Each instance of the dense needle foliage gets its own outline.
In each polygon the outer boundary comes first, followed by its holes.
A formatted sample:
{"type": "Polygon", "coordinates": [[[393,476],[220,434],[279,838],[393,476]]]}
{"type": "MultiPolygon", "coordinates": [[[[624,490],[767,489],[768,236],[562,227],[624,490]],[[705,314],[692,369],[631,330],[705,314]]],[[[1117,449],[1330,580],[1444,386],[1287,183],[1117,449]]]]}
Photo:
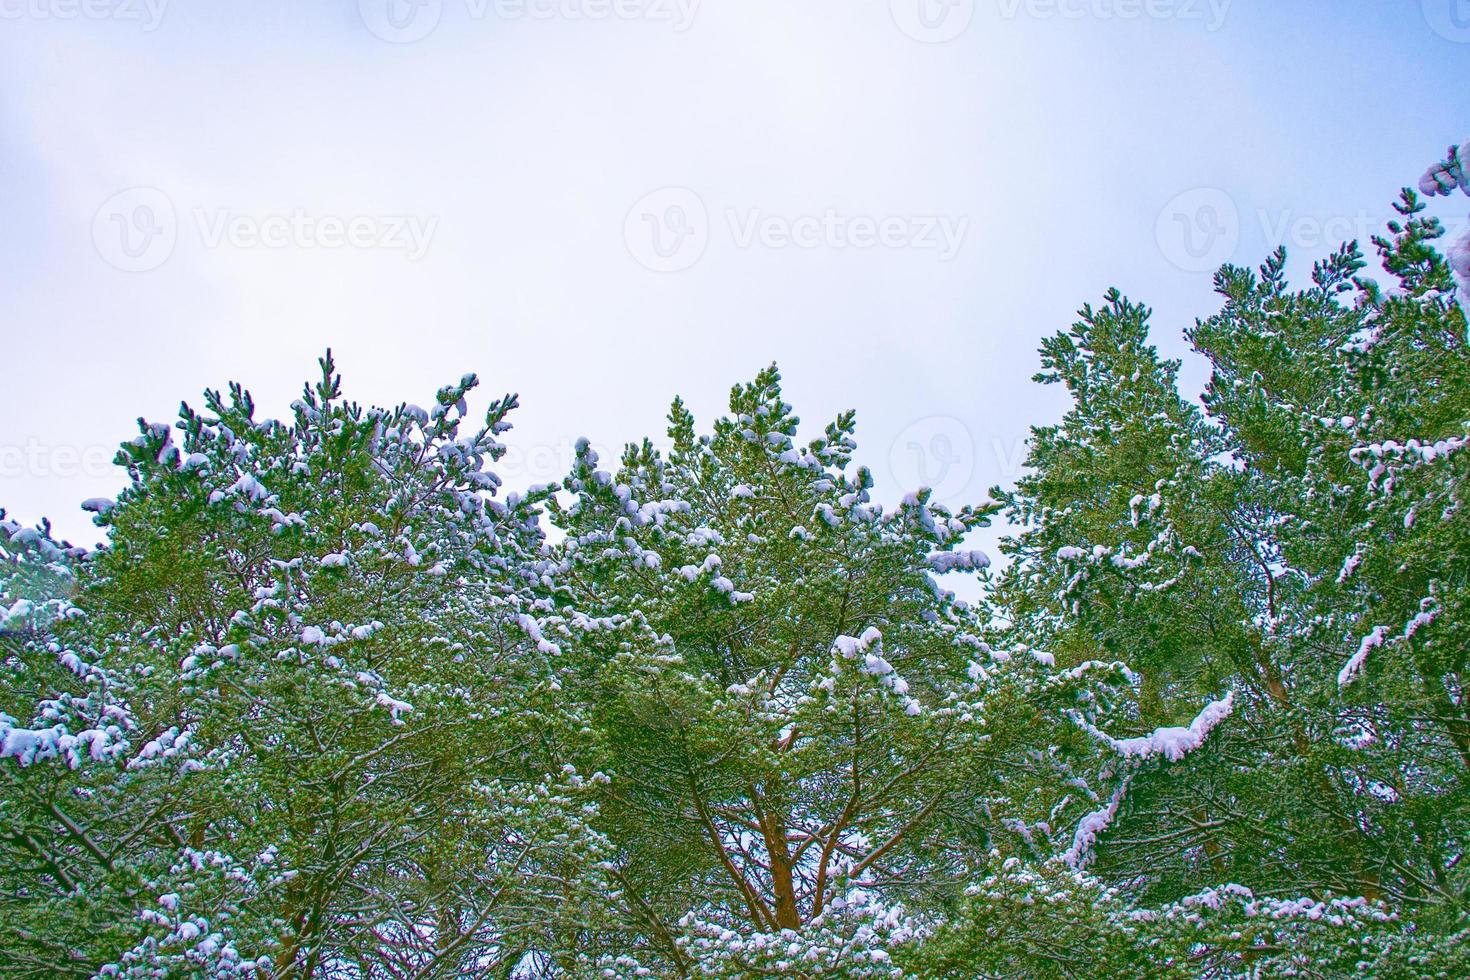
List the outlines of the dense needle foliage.
{"type": "MultiPolygon", "coordinates": [[[[1287,284],[1284,253],[1215,276],[1222,308],[1185,332],[1212,372],[1202,399],[1189,398],[1149,340],[1149,310],[1115,292],[1042,344],[1040,382],[1064,386],[1072,405],[1059,422],[1034,428],[1025,476],[985,503],[950,511],[922,488],[881,488],[855,459],[855,416],[846,412],[803,439],[775,366],[731,391],[728,412],[707,430],[675,399],[664,450],[635,441],[610,471],[585,444],[560,483],[508,494],[495,474],[515,397],[495,399],[479,427],[466,420],[473,375],[439,391],[430,407],[365,408],[345,399],[331,355],[283,420],[261,418],[244,388],[208,392],[172,426],[145,422],[117,456],[129,479],[118,499],[86,502],[108,540],[90,553],[0,515],[0,975],[8,977],[1216,977],[1460,977],[1470,973],[1470,704],[1465,687],[1470,635],[1470,355],[1462,289],[1470,289],[1470,242],[1439,252],[1442,226],[1405,190],[1397,219],[1371,247],[1388,280],[1373,280],[1356,242],[1317,265],[1305,289],[1287,284]],[[1010,527],[999,572],[966,539],[998,516],[1010,527]],[[955,598],[955,575],[978,576],[982,601],[955,598]]],[[[1470,190],[1459,149],[1420,181],[1423,196],[1470,190]]]]}

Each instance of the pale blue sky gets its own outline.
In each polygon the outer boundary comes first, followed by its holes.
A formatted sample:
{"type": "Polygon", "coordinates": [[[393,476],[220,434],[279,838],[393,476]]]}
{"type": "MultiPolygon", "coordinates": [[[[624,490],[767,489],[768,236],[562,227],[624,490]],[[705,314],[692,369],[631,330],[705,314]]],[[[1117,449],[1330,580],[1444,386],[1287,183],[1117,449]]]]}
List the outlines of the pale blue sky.
{"type": "MultiPolygon", "coordinates": [[[[0,0],[0,159],[6,220],[0,231],[0,320],[6,369],[0,389],[0,502],[24,521],[47,515],[79,542],[97,539],[77,502],[121,486],[104,461],[140,416],[172,421],[178,401],[237,378],[254,390],[265,414],[282,414],[324,347],[334,347],[351,395],[367,402],[428,401],[438,386],[474,369],[491,391],[520,391],[511,483],[555,479],[579,434],[606,448],[662,430],[668,400],[681,392],[707,421],[733,384],[778,359],[797,410],[814,426],[847,406],[858,408],[860,452],[887,497],[926,477],[955,502],[1015,477],[1027,428],[1059,413],[1058,393],[1032,384],[1036,343],[1113,284],[1154,306],[1159,346],[1179,354],[1183,327],[1216,309],[1205,267],[1224,257],[1254,263],[1284,237],[1300,271],[1339,238],[1377,231],[1395,194],[1470,130],[1470,1],[1213,0],[454,0],[245,3],[220,0],[0,0]]],[[[1435,206],[1448,223],[1465,222],[1462,198],[1435,206]]]]}

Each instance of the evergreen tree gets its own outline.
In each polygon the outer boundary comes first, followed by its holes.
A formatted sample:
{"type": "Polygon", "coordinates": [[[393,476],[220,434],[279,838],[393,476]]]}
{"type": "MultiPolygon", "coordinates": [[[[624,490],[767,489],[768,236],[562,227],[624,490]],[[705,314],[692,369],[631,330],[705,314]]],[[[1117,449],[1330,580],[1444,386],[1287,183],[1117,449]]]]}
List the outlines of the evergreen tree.
{"type": "Polygon", "coordinates": [[[1212,373],[1198,404],[1149,341],[1149,310],[1114,291],[1041,346],[1041,383],[1063,385],[1072,404],[1059,423],[1033,428],[1027,474],[984,506],[945,509],[923,488],[882,507],[845,411],[805,445],[774,365],[731,392],[728,412],[704,435],[678,399],[669,414],[669,451],[631,443],[611,473],[584,442],[564,483],[505,494],[493,470],[516,398],[496,398],[479,427],[465,425],[474,376],[439,390],[431,407],[365,408],[344,399],[330,352],[286,420],[261,419],[243,386],[209,392],[173,426],[144,422],[116,457],[129,479],[118,499],[87,501],[107,544],[88,552],[0,514],[0,967],[4,977],[504,978],[759,977],[1464,977],[1470,970],[1470,707],[1464,690],[1470,637],[1470,354],[1462,296],[1470,286],[1470,237],[1442,252],[1423,198],[1470,190],[1461,146],[1426,173],[1374,247],[1390,284],[1373,281],[1355,242],[1314,266],[1309,287],[1288,286],[1285,253],[1215,276],[1222,307],[1185,333],[1212,373]],[[1003,572],[965,542],[999,512],[1011,521],[1003,572]],[[970,574],[985,587],[980,604],[958,600],[947,576],[970,574]]]}
{"type": "Polygon", "coordinates": [[[936,577],[984,568],[989,559],[960,545],[989,512],[969,507],[952,513],[918,491],[891,511],[873,502],[870,471],[852,466],[854,415],[845,412],[804,447],[774,366],[731,392],[729,413],[705,436],[677,399],[669,416],[670,453],[630,444],[615,475],[599,469],[585,444],[566,483],[574,498],[554,514],[567,538],[555,549],[556,613],[541,626],[560,647],[559,684],[587,725],[586,768],[604,772],[598,826],[617,847],[627,915],[646,935],[645,961],[672,975],[891,976],[887,947],[920,928],[900,910],[938,908],[954,898],[977,853],[985,854],[997,819],[986,800],[1003,795],[1007,776],[996,760],[1012,752],[1037,709],[1025,692],[1031,671],[1000,671],[981,635],[984,623],[936,577]]]}
{"type": "Polygon", "coordinates": [[[364,409],[343,399],[330,355],[285,422],[257,418],[247,391],[207,392],[205,413],[182,407],[177,445],[169,427],[145,423],[118,456],[132,480],[117,502],[93,502],[110,542],[95,555],[55,554],[43,537],[10,534],[50,558],[76,590],[37,612],[6,677],[7,711],[36,719],[29,728],[5,718],[7,769],[5,860],[16,874],[11,922],[39,977],[73,963],[76,975],[235,970],[279,976],[460,976],[466,970],[508,970],[530,951],[557,947],[567,909],[594,905],[602,843],[586,826],[582,781],[537,752],[533,646],[518,623],[540,540],[535,497],[497,503],[491,470],[514,398],[493,402],[483,430],[460,435],[471,377],[440,391],[433,408],[364,409]],[[33,660],[46,654],[76,675],[57,695],[21,706],[42,690],[33,660]]]}
{"type": "MultiPolygon", "coordinates": [[[[1207,699],[1229,697],[1231,715],[1186,763],[1132,768],[1098,821],[1089,873],[1121,892],[1128,915],[1166,923],[1208,894],[1203,920],[1272,896],[1298,896],[1303,908],[1362,901],[1339,928],[1286,945],[1269,925],[1258,945],[1242,947],[1231,932],[1192,949],[1219,973],[1311,967],[1331,976],[1367,967],[1394,974],[1454,976],[1465,955],[1467,884],[1462,860],[1470,808],[1466,782],[1463,617],[1463,446],[1467,429],[1465,319],[1450,266],[1432,245],[1443,230],[1405,190],[1398,220],[1374,244],[1396,287],[1389,292],[1359,274],[1366,262],[1351,243],[1314,268],[1310,289],[1289,290],[1280,251],[1256,272],[1227,266],[1215,278],[1225,307],[1187,333],[1214,369],[1201,414],[1177,394],[1176,363],[1161,361],[1147,342],[1147,311],[1112,292],[1103,310],[1084,309],[1080,323],[1043,343],[1043,381],[1066,383],[1074,404],[1061,426],[1034,429],[1030,474],[998,497],[1021,529],[1003,547],[1014,559],[992,598],[1015,640],[1053,649],[1063,664],[1117,655],[1138,672],[1135,722],[1142,728],[1185,720],[1207,699]]],[[[1094,914],[1099,931],[1116,913],[1094,914]]]]}

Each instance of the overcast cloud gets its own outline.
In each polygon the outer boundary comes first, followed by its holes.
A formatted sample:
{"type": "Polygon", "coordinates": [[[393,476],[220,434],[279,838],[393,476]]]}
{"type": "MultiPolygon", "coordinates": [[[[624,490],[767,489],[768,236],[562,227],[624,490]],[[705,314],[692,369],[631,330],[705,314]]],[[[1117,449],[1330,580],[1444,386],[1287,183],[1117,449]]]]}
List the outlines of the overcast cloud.
{"type": "MultiPolygon", "coordinates": [[[[334,348],[351,397],[381,403],[430,400],[436,388],[474,370],[490,393],[521,392],[507,474],[514,485],[556,479],[580,434],[605,447],[661,432],[668,401],[679,392],[707,422],[731,386],[778,360],[790,400],[813,427],[848,406],[859,410],[859,459],[873,466],[885,498],[926,481],[957,503],[1017,476],[1028,426],[1059,414],[1059,393],[1033,384],[1037,343],[1112,284],[1153,305],[1158,345],[1183,356],[1182,328],[1215,309],[1208,270],[1228,259],[1255,264],[1279,241],[1290,247],[1298,276],[1337,241],[1378,231],[1395,194],[1470,130],[1470,22],[1458,0],[1355,3],[1200,0],[297,0],[0,0],[0,157],[6,220],[0,230],[0,311],[5,369],[0,388],[0,502],[22,521],[51,516],[63,534],[88,544],[98,536],[77,504],[122,486],[107,460],[139,416],[171,422],[179,401],[240,379],[268,415],[282,415],[326,346],[334,348]]],[[[1436,211],[1455,224],[1463,204],[1436,211]]]]}

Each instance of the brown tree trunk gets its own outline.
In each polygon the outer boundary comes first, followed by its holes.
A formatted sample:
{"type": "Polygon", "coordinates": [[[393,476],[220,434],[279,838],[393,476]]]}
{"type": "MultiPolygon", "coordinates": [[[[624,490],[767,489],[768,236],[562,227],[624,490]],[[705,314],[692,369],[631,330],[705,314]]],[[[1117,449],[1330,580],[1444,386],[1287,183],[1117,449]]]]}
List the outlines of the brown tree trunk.
{"type": "Polygon", "coordinates": [[[767,811],[762,815],[761,826],[771,869],[776,925],[782,929],[798,929],[802,924],[797,905],[788,838],[783,823],[774,811],[767,811]]]}

